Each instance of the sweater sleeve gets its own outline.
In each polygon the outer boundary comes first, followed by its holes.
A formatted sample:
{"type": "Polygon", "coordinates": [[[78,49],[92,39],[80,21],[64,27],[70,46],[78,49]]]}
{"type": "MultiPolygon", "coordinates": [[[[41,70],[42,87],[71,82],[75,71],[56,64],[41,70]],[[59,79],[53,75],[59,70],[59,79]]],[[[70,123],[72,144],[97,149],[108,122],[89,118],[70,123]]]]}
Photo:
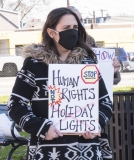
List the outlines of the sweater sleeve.
{"type": "Polygon", "coordinates": [[[51,124],[52,126],[52,122],[45,118],[38,117],[35,115],[34,115],[32,111],[28,109],[28,105],[32,98],[34,91],[35,85],[36,87],[35,77],[34,62],[33,64],[32,58],[26,58],[24,62],[23,66],[21,70],[18,74],[10,97],[7,105],[8,109],[9,115],[15,123],[16,123],[23,129],[30,134],[36,135],[37,137],[42,138],[44,139],[50,126],[51,124]]]}
{"type": "Polygon", "coordinates": [[[105,85],[102,77],[101,76],[100,74],[99,83],[99,123],[102,130],[108,123],[112,115],[112,103],[109,96],[105,85]]]}
{"type": "Polygon", "coordinates": [[[121,76],[119,71],[117,71],[114,75],[114,85],[117,85],[121,80],[121,76]]]}

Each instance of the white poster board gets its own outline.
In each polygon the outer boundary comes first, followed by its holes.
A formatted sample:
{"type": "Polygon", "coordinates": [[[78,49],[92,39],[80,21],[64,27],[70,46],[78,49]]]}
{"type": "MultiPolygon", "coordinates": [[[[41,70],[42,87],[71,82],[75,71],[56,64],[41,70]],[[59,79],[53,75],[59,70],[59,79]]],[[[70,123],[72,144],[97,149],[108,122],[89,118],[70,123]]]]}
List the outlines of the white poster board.
{"type": "MultiPolygon", "coordinates": [[[[11,133],[11,127],[12,123],[4,113],[0,114],[0,137],[4,137],[13,138],[12,134],[11,133]]],[[[14,132],[16,137],[21,137],[21,136],[16,129],[17,128],[14,128],[14,132]]]]}
{"type": "Polygon", "coordinates": [[[65,133],[83,133],[86,131],[90,131],[93,133],[98,133],[98,82],[99,76],[98,65],[76,64],[49,64],[49,80],[48,84],[49,98],[49,119],[53,121],[53,123],[60,132],[65,133]]]}
{"type": "Polygon", "coordinates": [[[101,74],[104,81],[109,95],[111,100],[113,100],[113,87],[114,73],[114,69],[112,63],[113,63],[113,59],[115,56],[115,49],[111,49],[99,48],[92,48],[92,49],[94,52],[96,54],[99,66],[99,69],[101,74]]]}

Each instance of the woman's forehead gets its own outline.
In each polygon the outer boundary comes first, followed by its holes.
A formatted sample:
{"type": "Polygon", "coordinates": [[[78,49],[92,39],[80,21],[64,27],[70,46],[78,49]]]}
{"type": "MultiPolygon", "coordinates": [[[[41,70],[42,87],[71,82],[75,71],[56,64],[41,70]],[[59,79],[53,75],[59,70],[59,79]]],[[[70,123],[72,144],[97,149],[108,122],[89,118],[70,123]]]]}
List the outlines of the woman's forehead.
{"type": "Polygon", "coordinates": [[[71,14],[67,14],[67,15],[62,16],[58,24],[58,25],[62,24],[60,25],[78,25],[76,18],[72,15],[71,14]]]}

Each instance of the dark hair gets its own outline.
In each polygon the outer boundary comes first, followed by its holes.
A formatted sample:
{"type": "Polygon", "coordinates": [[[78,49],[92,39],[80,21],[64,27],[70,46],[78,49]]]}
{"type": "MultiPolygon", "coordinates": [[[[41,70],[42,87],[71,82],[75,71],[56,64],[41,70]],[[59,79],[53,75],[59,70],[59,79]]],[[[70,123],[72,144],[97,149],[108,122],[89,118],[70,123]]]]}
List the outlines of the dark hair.
{"type": "Polygon", "coordinates": [[[48,51],[49,50],[54,50],[55,53],[59,54],[59,53],[53,39],[49,36],[47,32],[47,28],[50,28],[55,30],[56,27],[62,17],[63,16],[69,14],[73,15],[75,18],[78,24],[78,40],[76,46],[76,47],[80,47],[85,49],[90,57],[94,59],[96,63],[97,61],[97,60],[96,56],[92,50],[87,46],[85,42],[86,42],[86,36],[87,36],[86,32],[84,28],[80,22],[79,19],[75,13],[69,9],[65,8],[58,8],[53,10],[48,14],[47,19],[44,25],[42,33],[42,42],[44,46],[44,49],[48,51]]]}

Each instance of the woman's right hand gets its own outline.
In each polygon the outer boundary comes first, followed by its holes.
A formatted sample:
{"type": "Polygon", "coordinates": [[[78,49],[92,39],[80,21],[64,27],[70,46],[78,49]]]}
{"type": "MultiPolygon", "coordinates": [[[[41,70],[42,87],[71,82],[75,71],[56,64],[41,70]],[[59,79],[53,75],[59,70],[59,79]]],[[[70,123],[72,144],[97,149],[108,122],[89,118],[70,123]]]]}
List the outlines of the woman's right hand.
{"type": "Polygon", "coordinates": [[[64,135],[58,131],[55,126],[51,125],[45,137],[45,140],[53,140],[55,138],[61,137],[64,135]]]}

